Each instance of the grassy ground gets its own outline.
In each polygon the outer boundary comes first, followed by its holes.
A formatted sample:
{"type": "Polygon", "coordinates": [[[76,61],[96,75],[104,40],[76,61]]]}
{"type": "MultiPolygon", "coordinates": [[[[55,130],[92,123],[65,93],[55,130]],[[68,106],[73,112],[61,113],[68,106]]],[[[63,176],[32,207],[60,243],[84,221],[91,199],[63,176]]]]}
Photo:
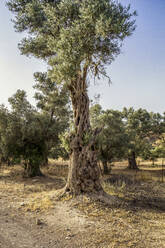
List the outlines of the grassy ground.
{"type": "MultiPolygon", "coordinates": [[[[40,247],[51,248],[55,247],[82,248],[88,247],[99,248],[125,248],[129,247],[142,248],[153,248],[157,247],[161,248],[165,248],[165,183],[162,182],[162,173],[160,163],[155,168],[149,164],[141,164],[139,171],[130,171],[126,169],[126,164],[122,162],[115,164],[112,168],[111,174],[106,176],[102,176],[102,184],[107,194],[111,196],[109,200],[94,200],[84,195],[76,199],[64,199],[57,201],[54,196],[56,191],[64,186],[66,181],[68,168],[67,163],[50,161],[50,165],[42,170],[46,177],[32,179],[22,178],[22,166],[6,167],[0,167],[0,197],[1,205],[5,206],[5,211],[15,214],[15,222],[20,217],[26,224],[26,226],[31,225],[30,230],[34,228],[33,234],[36,228],[34,224],[38,225],[38,221],[41,220],[46,224],[42,231],[47,238],[42,237],[40,243],[35,243],[35,237],[31,239],[31,243],[23,246],[29,248],[34,243],[33,247],[40,247]],[[58,236],[61,239],[55,244],[58,236]],[[29,225],[29,219],[32,219],[29,225]],[[43,246],[43,241],[46,246],[43,246]]],[[[4,243],[2,246],[0,241],[0,247],[10,247],[4,243]]],[[[4,230],[4,223],[0,222],[0,229],[2,224],[4,230]]],[[[25,231],[21,228],[23,236],[25,231]]],[[[10,246],[12,247],[19,247],[18,243],[17,246],[10,246]]],[[[10,231],[6,228],[6,232],[10,231]]]]}
{"type": "Polygon", "coordinates": [[[162,169],[162,159],[158,159],[154,164],[150,161],[143,161],[139,159],[137,162],[140,170],[135,171],[127,170],[127,161],[119,162],[114,163],[113,170],[113,174],[122,174],[130,176],[132,179],[132,177],[136,180],[145,181],[149,181],[154,182],[152,181],[159,182],[165,182],[165,160],[164,162],[163,160],[164,164],[162,169]]]}

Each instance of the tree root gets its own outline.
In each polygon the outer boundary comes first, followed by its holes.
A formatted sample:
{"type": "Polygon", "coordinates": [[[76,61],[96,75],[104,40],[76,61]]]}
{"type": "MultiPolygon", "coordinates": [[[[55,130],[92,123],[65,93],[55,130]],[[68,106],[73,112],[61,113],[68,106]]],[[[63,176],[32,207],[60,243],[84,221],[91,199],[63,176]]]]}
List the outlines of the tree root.
{"type": "Polygon", "coordinates": [[[100,202],[107,205],[111,206],[115,206],[120,205],[121,201],[117,196],[114,196],[110,195],[104,191],[103,190],[97,191],[99,192],[94,192],[78,194],[73,194],[72,192],[68,191],[66,187],[64,187],[64,188],[57,191],[55,193],[53,196],[55,200],[60,201],[62,200],[67,201],[72,199],[73,200],[77,202],[80,202],[84,200],[84,198],[85,198],[92,202],[100,202]]]}

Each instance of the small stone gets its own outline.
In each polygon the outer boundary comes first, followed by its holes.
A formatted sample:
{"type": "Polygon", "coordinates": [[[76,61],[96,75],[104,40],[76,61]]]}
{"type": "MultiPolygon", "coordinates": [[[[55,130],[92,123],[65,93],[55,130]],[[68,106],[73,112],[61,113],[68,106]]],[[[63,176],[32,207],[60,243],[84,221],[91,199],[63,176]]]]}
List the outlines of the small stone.
{"type": "Polygon", "coordinates": [[[72,237],[68,236],[64,239],[66,240],[70,240],[71,238],[72,237]]]}
{"type": "Polygon", "coordinates": [[[36,219],[36,224],[38,225],[42,225],[43,223],[40,219],[36,219]]]}
{"type": "Polygon", "coordinates": [[[68,240],[75,236],[74,234],[69,234],[68,237],[67,235],[65,239],[68,240]]]}
{"type": "Polygon", "coordinates": [[[38,208],[34,211],[37,213],[41,212],[40,211],[40,209],[38,208]]]}
{"type": "Polygon", "coordinates": [[[25,204],[26,203],[22,202],[21,201],[20,206],[25,206],[25,204]]]}
{"type": "Polygon", "coordinates": [[[91,227],[91,224],[88,224],[84,227],[87,228],[91,227]]]}
{"type": "Polygon", "coordinates": [[[33,182],[38,182],[38,179],[33,179],[33,182]]]}

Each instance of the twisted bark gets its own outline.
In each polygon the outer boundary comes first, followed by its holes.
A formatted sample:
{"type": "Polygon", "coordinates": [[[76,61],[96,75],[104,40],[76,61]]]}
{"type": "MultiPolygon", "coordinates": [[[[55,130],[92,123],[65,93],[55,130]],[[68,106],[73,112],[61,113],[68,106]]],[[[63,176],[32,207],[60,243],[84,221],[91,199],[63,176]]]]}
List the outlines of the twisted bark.
{"type": "Polygon", "coordinates": [[[72,84],[69,88],[71,95],[74,117],[74,121],[75,131],[70,143],[71,154],[70,155],[70,163],[68,177],[66,186],[65,190],[70,192],[70,193],[75,195],[83,193],[88,193],[102,191],[102,187],[100,183],[100,172],[99,168],[97,164],[97,153],[95,149],[95,139],[97,135],[97,131],[93,132],[91,131],[89,117],[89,100],[87,92],[86,77],[85,75],[81,76],[81,73],[75,82],[72,82],[72,84]]]}

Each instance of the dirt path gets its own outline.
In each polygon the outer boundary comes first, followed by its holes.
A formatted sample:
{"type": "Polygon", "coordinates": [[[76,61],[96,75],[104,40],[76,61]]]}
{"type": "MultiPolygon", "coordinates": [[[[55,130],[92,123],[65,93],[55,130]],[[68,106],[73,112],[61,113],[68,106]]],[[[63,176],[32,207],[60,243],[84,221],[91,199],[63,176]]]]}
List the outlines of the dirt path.
{"type": "Polygon", "coordinates": [[[15,209],[10,207],[9,207],[5,201],[1,199],[0,198],[0,203],[1,207],[0,212],[0,247],[3,248],[32,248],[30,247],[39,248],[43,248],[60,247],[62,246],[58,246],[59,241],[58,239],[58,235],[50,235],[50,231],[46,225],[42,223],[37,223],[35,218],[32,216],[24,217],[18,213],[20,212],[15,209]]]}
{"type": "MultiPolygon", "coordinates": [[[[87,239],[85,240],[85,244],[88,238],[90,243],[90,238],[87,234],[87,228],[93,226],[94,222],[88,220],[77,210],[69,206],[68,203],[56,202],[55,206],[50,211],[46,213],[34,212],[28,212],[24,213],[18,206],[22,205],[22,209],[24,204],[19,202],[19,198],[14,197],[15,201],[9,202],[10,196],[8,194],[7,198],[1,191],[0,202],[0,248],[68,248],[89,247],[84,245],[84,235],[87,239]]],[[[96,247],[91,245],[90,247],[96,247]]]]}

